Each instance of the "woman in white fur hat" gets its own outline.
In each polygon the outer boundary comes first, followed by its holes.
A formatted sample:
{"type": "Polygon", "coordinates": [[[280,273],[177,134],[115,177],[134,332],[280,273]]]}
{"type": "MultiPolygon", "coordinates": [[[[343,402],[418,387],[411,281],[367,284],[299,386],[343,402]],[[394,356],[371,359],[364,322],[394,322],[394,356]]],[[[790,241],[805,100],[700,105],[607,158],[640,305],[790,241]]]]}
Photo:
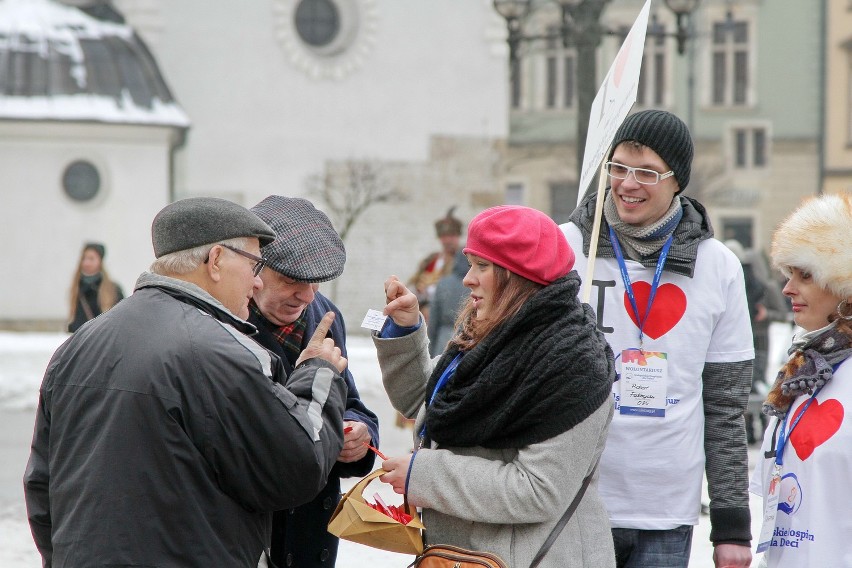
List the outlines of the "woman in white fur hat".
{"type": "Polygon", "coordinates": [[[766,552],[761,565],[774,568],[813,566],[852,566],[852,516],[848,510],[849,478],[852,468],[852,366],[848,359],[852,353],[852,195],[826,195],[805,201],[774,233],[771,256],[774,264],[789,278],[783,292],[792,302],[794,321],[801,329],[793,339],[788,362],[781,369],[762,410],[771,417],[764,438],[761,467],[756,468],[750,489],[764,497],[764,518],[757,552],[766,552]]]}

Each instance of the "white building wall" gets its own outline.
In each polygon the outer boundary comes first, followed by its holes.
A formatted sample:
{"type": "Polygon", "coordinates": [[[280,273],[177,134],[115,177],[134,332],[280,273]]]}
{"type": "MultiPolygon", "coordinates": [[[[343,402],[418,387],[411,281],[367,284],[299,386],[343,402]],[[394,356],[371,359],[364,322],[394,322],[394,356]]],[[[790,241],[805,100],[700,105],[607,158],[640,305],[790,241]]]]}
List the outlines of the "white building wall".
{"type": "Polygon", "coordinates": [[[157,127],[138,127],[92,124],[0,122],[0,169],[3,173],[2,202],[0,209],[0,265],[4,267],[0,285],[0,321],[66,320],[68,311],[68,292],[83,244],[88,241],[102,241],[106,246],[105,267],[129,295],[136,278],[153,260],[149,228],[153,217],[168,201],[168,139],[171,129],[157,127]],[[81,204],[70,199],[63,191],[61,179],[67,164],[79,159],[90,161],[97,167],[101,176],[102,191],[90,202],[81,204]]]}
{"type": "MultiPolygon", "coordinates": [[[[391,164],[415,196],[403,204],[383,206],[366,215],[347,241],[348,260],[337,301],[352,326],[361,317],[387,274],[409,275],[424,254],[438,247],[432,223],[454,204],[465,221],[491,200],[475,197],[498,189],[490,168],[496,158],[464,160],[466,150],[436,158],[432,153],[434,139],[481,140],[485,147],[507,136],[505,24],[487,0],[338,0],[359,10],[359,37],[343,58],[326,60],[307,57],[288,22],[298,0],[256,0],[236,3],[226,0],[115,0],[115,5],[146,40],[174,96],[191,121],[185,144],[175,152],[174,197],[206,195],[226,197],[249,207],[270,194],[304,195],[306,178],[322,173],[327,163],[362,159],[391,164]]],[[[0,171],[4,172],[4,199],[0,229],[3,239],[0,260],[15,273],[35,275],[25,283],[13,277],[0,279],[0,320],[65,319],[69,283],[83,241],[103,240],[107,247],[106,266],[129,294],[137,276],[151,262],[150,223],[157,211],[169,201],[169,129],[117,125],[0,123],[0,171]],[[88,206],[75,204],[62,193],[59,179],[68,162],[83,157],[99,165],[107,191],[88,206]]]]}
{"type": "Polygon", "coordinates": [[[396,0],[358,0],[361,38],[353,48],[358,54],[340,58],[350,69],[339,78],[313,77],[334,64],[335,58],[327,61],[303,57],[294,33],[281,21],[296,3],[291,0],[270,0],[235,3],[224,0],[159,1],[157,19],[151,15],[151,0],[124,0],[117,2],[133,25],[138,13],[141,34],[146,37],[175,96],[193,121],[187,146],[178,154],[178,192],[186,194],[239,193],[252,203],[273,192],[301,193],[305,177],[322,169],[324,161],[366,157],[391,160],[426,160],[431,134],[504,137],[507,131],[504,25],[487,0],[423,0],[400,2],[396,0]]]}
{"type": "MultiPolygon", "coordinates": [[[[215,195],[251,206],[270,194],[305,195],[305,178],[323,172],[326,162],[364,159],[394,163],[395,169],[408,170],[409,189],[420,194],[405,204],[384,206],[365,216],[347,242],[348,260],[336,300],[355,330],[366,306],[376,307],[374,298],[386,274],[412,274],[420,257],[438,246],[432,223],[455,203],[468,219],[480,206],[470,198],[474,192],[498,190],[493,178],[477,172],[479,182],[470,182],[464,159],[454,164],[456,174],[432,171],[438,164],[430,155],[433,137],[504,139],[508,130],[505,24],[487,0],[340,0],[358,7],[360,36],[346,55],[326,60],[308,56],[287,24],[297,0],[260,0],[236,4],[225,0],[118,0],[116,4],[148,42],[173,93],[192,121],[186,144],[176,155],[176,195],[215,195]],[[448,191],[447,176],[456,175],[455,191],[448,191]]],[[[324,205],[314,196],[307,195],[322,209],[324,205]]]]}

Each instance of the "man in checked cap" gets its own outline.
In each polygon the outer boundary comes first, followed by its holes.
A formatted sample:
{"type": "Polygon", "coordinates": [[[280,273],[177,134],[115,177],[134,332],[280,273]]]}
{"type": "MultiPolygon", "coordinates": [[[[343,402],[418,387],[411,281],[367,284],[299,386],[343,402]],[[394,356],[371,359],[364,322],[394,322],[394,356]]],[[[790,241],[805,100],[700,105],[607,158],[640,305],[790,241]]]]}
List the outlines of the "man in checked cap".
{"type": "MultiPolygon", "coordinates": [[[[285,365],[291,369],[325,313],[331,311],[337,314],[329,333],[346,357],[346,333],[343,318],[337,307],[318,291],[319,283],[334,280],[342,274],[346,257],[344,245],[327,216],[306,199],[271,195],[251,209],[275,231],[275,239],[260,249],[267,262],[260,275],[264,285],[256,292],[250,305],[249,321],[257,326],[259,333],[253,337],[262,345],[280,356],[285,365]]],[[[379,445],[378,418],[362,402],[349,369],[342,374],[349,388],[344,417],[344,446],[323,490],[311,501],[296,508],[275,513],[273,518],[272,559],[277,566],[323,567],[334,566],[339,540],[325,530],[340,498],[340,478],[366,475],[372,470],[374,457],[365,444],[379,445]]]]}
{"type": "Polygon", "coordinates": [[[139,277],[133,295],[78,329],[53,355],[41,387],[30,457],[23,481],[30,527],[44,566],[156,566],[253,568],[267,566],[273,512],[304,502],[322,488],[343,447],[343,414],[347,388],[341,376],[347,361],[325,334],[334,316],[324,318],[294,372],[248,336],[257,330],[247,320],[249,299],[262,288],[260,247],[274,239],[274,231],[254,213],[228,200],[199,196],[174,202],[159,211],[151,226],[155,263],[139,277]]]}

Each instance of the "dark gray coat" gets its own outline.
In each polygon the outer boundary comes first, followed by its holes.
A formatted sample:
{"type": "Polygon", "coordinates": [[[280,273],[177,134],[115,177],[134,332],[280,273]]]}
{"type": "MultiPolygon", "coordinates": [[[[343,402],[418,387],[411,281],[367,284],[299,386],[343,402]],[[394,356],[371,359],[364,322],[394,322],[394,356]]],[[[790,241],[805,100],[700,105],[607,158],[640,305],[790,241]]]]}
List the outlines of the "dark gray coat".
{"type": "Polygon", "coordinates": [[[133,295],[102,316],[86,324],[58,349],[49,363],[41,388],[32,449],[24,480],[30,526],[45,566],[256,567],[270,539],[271,512],[310,501],[323,485],[342,447],[342,419],[347,387],[327,362],[311,360],[285,379],[280,360],[245,335],[255,327],[231,315],[220,303],[191,283],[144,273],[133,295]]]}

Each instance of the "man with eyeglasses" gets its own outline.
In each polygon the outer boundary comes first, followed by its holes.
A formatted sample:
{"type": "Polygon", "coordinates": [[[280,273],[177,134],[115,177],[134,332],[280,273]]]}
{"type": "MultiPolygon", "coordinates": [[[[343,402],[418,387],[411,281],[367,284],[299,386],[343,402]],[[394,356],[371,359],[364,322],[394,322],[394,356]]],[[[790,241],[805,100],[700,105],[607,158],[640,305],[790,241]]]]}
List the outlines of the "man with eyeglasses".
{"type": "Polygon", "coordinates": [[[257,330],[247,321],[249,300],[262,288],[260,247],[276,238],[272,229],[251,211],[227,200],[200,197],[176,201],[160,211],[151,225],[156,262],[138,278],[134,293],[115,308],[84,324],[52,357],[42,383],[31,452],[23,481],[30,526],[44,566],[173,566],[206,568],[212,566],[252,568],[268,565],[272,512],[307,501],[323,487],[343,447],[343,412],[348,389],[342,377],[347,361],[326,333],[335,315],[326,315],[289,374],[281,360],[248,337],[257,330]]]}
{"type": "MultiPolygon", "coordinates": [[[[618,375],[612,390],[616,411],[601,460],[599,491],[609,511],[618,567],[682,568],[688,566],[693,526],[698,524],[703,476],[706,470],[710,500],[711,539],[716,567],[748,567],[751,563],[749,498],[747,493],[748,461],[743,417],[750,388],[754,352],[742,269],[738,260],[714,235],[707,212],[699,202],[682,194],[690,180],[693,144],[688,128],[677,116],[661,110],[645,110],[627,117],[615,135],[606,168],[610,183],[604,204],[593,274],[586,274],[587,263],[579,258],[575,266],[583,279],[592,279],[590,304],[616,356],[618,375]]],[[[587,195],[562,229],[576,254],[588,257],[595,214],[595,194],[587,195]]]]}
{"type": "MultiPolygon", "coordinates": [[[[318,291],[319,283],[333,281],[343,273],[346,256],[344,245],[327,216],[306,199],[271,195],[250,209],[273,229],[276,238],[262,247],[261,251],[266,260],[266,268],[259,274],[264,285],[251,300],[249,321],[259,329],[254,339],[280,357],[286,368],[291,369],[327,311],[337,315],[328,333],[346,356],[346,330],[342,315],[334,303],[318,291]]],[[[374,454],[368,451],[367,444],[379,447],[379,419],[361,400],[349,369],[342,374],[349,388],[344,419],[344,446],[324,488],[312,499],[301,506],[276,512],[273,518],[271,556],[274,563],[281,567],[317,568],[335,566],[339,539],[327,531],[327,526],[340,498],[340,479],[348,477],[362,477],[373,470],[374,454]]]]}

